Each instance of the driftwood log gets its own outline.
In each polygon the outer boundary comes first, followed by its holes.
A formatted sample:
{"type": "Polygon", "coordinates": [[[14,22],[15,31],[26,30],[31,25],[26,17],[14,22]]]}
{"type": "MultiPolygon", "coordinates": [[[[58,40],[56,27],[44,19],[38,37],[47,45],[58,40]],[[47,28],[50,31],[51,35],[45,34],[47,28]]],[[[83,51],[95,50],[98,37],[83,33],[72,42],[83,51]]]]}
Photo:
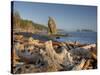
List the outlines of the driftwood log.
{"type": "MultiPolygon", "coordinates": [[[[27,42],[25,38],[25,42],[23,39],[23,43],[18,42],[14,44],[14,55],[13,53],[14,57],[14,65],[21,63],[17,61],[16,62],[17,58],[21,60],[24,64],[25,65],[20,66],[22,70],[24,66],[30,64],[34,66],[29,68],[33,68],[32,72],[50,72],[64,70],[62,71],[73,70],[81,70],[95,68],[97,61],[97,53],[96,44],[84,45],[82,45],[78,43],[68,43],[62,42],[46,41],[46,42],[38,40],[34,40],[33,38],[29,38],[28,40],[27,38],[27,42]]],[[[26,70],[24,70],[25,72],[23,73],[26,73],[26,70]]],[[[32,73],[29,71],[28,71],[28,72],[32,73]]],[[[16,71],[17,73],[17,70],[16,71]]]]}

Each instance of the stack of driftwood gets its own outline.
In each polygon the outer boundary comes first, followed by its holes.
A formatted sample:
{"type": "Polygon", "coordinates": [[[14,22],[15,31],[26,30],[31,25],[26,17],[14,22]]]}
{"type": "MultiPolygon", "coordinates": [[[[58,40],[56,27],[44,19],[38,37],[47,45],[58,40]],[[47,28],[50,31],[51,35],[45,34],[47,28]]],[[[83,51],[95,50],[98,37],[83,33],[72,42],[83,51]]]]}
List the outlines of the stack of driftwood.
{"type": "Polygon", "coordinates": [[[34,39],[30,37],[31,38],[26,38],[21,35],[16,35],[15,37],[14,35],[13,46],[13,55],[12,59],[13,63],[12,62],[13,73],[26,73],[43,72],[50,72],[61,71],[78,70],[79,70],[96,69],[97,67],[97,49],[96,44],[81,44],[78,42],[54,42],[50,40],[51,41],[42,42],[44,41],[36,40],[34,39]]]}

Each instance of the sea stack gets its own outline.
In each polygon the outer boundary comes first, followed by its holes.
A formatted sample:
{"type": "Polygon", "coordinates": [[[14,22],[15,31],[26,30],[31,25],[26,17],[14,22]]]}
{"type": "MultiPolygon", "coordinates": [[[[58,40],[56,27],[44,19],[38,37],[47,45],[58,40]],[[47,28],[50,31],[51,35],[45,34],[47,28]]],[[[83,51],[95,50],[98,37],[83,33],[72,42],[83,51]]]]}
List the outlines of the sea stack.
{"type": "Polygon", "coordinates": [[[56,24],[53,18],[51,17],[49,17],[48,24],[48,33],[51,34],[57,34],[57,31],[56,24]]]}

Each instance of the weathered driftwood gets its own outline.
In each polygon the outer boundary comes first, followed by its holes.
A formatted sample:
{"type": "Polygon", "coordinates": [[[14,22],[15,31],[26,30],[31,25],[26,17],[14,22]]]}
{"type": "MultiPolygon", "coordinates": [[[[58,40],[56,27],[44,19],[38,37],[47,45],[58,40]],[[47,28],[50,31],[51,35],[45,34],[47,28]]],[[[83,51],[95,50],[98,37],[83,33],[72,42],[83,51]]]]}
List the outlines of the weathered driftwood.
{"type": "Polygon", "coordinates": [[[68,48],[69,46],[69,50],[73,48],[81,47],[86,46],[88,45],[86,44],[82,44],[78,42],[63,42],[65,43],[68,48]]]}
{"type": "Polygon", "coordinates": [[[13,67],[17,66],[15,65],[19,63],[18,60],[20,60],[20,59],[17,55],[15,51],[15,49],[13,49],[13,58],[12,56],[13,63],[13,67]]]}
{"type": "Polygon", "coordinates": [[[92,45],[88,45],[81,48],[88,49],[89,50],[92,56],[96,61],[97,59],[97,53],[96,44],[90,44],[92,45]]]}
{"type": "Polygon", "coordinates": [[[91,64],[91,59],[85,60],[86,59],[82,59],[81,63],[75,66],[72,70],[85,70],[90,68],[91,67],[92,69],[92,66],[90,66],[91,64]]]}
{"type": "Polygon", "coordinates": [[[91,60],[89,58],[85,63],[82,69],[88,69],[91,63],[91,60]]]}
{"type": "Polygon", "coordinates": [[[28,63],[26,64],[32,63],[38,66],[42,63],[39,63],[38,64],[39,60],[41,62],[42,60],[42,58],[40,54],[38,53],[34,53],[32,54],[26,50],[25,49],[22,53],[20,50],[16,50],[16,53],[24,63],[28,63]]]}
{"type": "Polygon", "coordinates": [[[65,56],[66,51],[65,53],[66,50],[63,50],[63,52],[59,54],[56,53],[53,47],[52,42],[53,41],[47,41],[45,44],[45,51],[42,50],[40,51],[45,61],[48,61],[48,66],[45,68],[48,68],[47,71],[57,71],[63,68],[60,66],[61,62],[62,64],[65,56]],[[51,66],[51,64],[52,64],[52,65],[51,66]]]}
{"type": "Polygon", "coordinates": [[[15,40],[19,40],[23,39],[23,35],[13,35],[13,37],[15,40]]]}
{"type": "Polygon", "coordinates": [[[92,46],[93,48],[96,47],[96,44],[91,44],[89,45],[81,47],[85,49],[90,49],[92,46]]]}
{"type": "Polygon", "coordinates": [[[49,41],[45,43],[46,48],[45,46],[46,49],[47,55],[51,57],[51,61],[52,59],[54,62],[56,59],[58,63],[62,63],[65,57],[67,52],[66,49],[63,49],[61,53],[57,54],[54,49],[52,43],[52,41],[49,41]]]}
{"type": "Polygon", "coordinates": [[[25,51],[24,50],[24,44],[20,44],[19,42],[14,45],[15,50],[25,51]]]}
{"type": "Polygon", "coordinates": [[[85,59],[82,59],[81,63],[77,65],[75,65],[75,67],[71,70],[82,70],[82,68],[83,68],[86,61],[85,59]]]}
{"type": "Polygon", "coordinates": [[[92,56],[96,61],[97,59],[97,55],[95,53],[91,52],[92,56]]]}
{"type": "MultiPolygon", "coordinates": [[[[78,70],[87,69],[95,67],[97,58],[97,55],[96,44],[86,45],[82,46],[84,45],[77,43],[72,43],[58,42],[48,41],[46,42],[38,40],[34,40],[35,39],[31,38],[23,40],[23,43],[18,42],[14,43],[14,50],[15,48],[14,56],[15,54],[14,59],[14,64],[17,64],[21,62],[16,61],[16,55],[20,58],[25,65],[23,66],[21,66],[21,69],[25,71],[23,71],[19,73],[23,73],[40,72],[50,72],[63,70],[67,71],[68,70],[78,70]],[[29,67],[29,69],[22,68],[26,65],[30,64],[30,62],[33,66],[33,67],[29,67]],[[33,69],[29,71],[30,68],[33,69]],[[91,61],[92,59],[92,63],[91,61]],[[90,66],[91,65],[93,66],[90,66]]],[[[16,72],[18,73],[19,72],[19,68],[16,68],[16,72]]]]}

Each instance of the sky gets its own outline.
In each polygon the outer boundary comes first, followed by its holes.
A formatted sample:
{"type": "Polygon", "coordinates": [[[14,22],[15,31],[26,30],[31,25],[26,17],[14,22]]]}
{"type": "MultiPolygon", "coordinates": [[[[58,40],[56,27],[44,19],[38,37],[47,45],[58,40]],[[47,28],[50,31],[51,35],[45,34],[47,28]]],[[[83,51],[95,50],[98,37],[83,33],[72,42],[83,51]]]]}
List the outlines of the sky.
{"type": "Polygon", "coordinates": [[[42,24],[46,26],[48,26],[48,21],[49,17],[48,19],[49,16],[53,17],[56,23],[58,29],[64,29],[66,31],[75,31],[79,29],[90,29],[94,31],[97,31],[97,7],[95,6],[88,6],[76,5],[60,4],[43,3],[29,2],[14,1],[14,5],[13,7],[14,11],[18,11],[21,17],[21,18],[31,20],[36,23],[42,24]]]}

